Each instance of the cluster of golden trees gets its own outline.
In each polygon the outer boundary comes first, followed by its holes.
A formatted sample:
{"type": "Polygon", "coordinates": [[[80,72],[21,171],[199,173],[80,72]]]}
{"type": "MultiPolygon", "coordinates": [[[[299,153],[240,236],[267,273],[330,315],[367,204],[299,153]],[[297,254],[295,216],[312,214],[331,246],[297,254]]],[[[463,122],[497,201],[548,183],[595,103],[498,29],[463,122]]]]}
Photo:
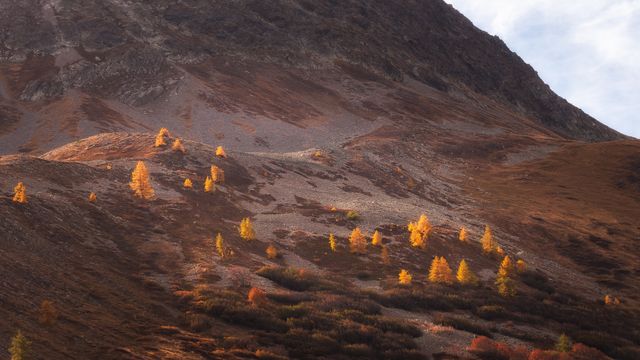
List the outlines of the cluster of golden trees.
{"type": "MultiPolygon", "coordinates": [[[[526,271],[526,263],[520,259],[514,264],[511,259],[498,244],[493,235],[491,228],[487,225],[480,241],[483,253],[500,255],[503,259],[498,270],[495,283],[499,293],[504,296],[512,296],[516,295],[515,281],[517,274],[526,271]]],[[[435,256],[430,266],[427,278],[431,283],[452,284],[456,282],[463,285],[477,285],[480,281],[477,275],[471,270],[467,261],[463,258],[458,265],[455,275],[444,257],[435,256]]],[[[409,246],[422,249],[426,249],[428,237],[433,228],[426,214],[422,214],[416,222],[409,222],[407,228],[409,232],[409,246]]],[[[368,243],[367,238],[359,227],[354,227],[348,239],[350,252],[358,254],[366,254],[368,243]]],[[[381,248],[381,260],[386,265],[390,264],[389,250],[382,242],[382,235],[376,229],[371,237],[371,245],[381,248]]],[[[405,269],[401,269],[397,281],[402,285],[411,285],[413,276],[405,269]]],[[[469,243],[469,232],[465,227],[461,227],[458,236],[458,240],[464,243],[469,243]]],[[[337,252],[337,243],[335,235],[330,232],[328,240],[330,252],[337,252]]]]}

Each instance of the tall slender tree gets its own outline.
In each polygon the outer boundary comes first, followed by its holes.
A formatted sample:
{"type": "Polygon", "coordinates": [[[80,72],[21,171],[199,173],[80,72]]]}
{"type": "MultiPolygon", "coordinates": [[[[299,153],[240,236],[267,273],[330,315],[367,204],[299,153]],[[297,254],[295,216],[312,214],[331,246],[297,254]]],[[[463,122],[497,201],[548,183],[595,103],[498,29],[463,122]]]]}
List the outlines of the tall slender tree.
{"type": "Polygon", "coordinates": [[[509,256],[505,256],[499,268],[496,279],[496,283],[499,294],[505,297],[510,297],[516,295],[515,283],[513,278],[514,274],[514,267],[512,262],[509,256]]]}
{"type": "Polygon", "coordinates": [[[412,281],[412,277],[408,271],[404,269],[402,269],[399,274],[398,277],[398,281],[400,285],[411,285],[412,281]]]}
{"type": "Polygon", "coordinates": [[[478,279],[476,275],[471,271],[466,261],[462,259],[459,264],[456,276],[456,278],[460,284],[467,285],[474,285],[478,283],[478,279]]]}
{"type": "Polygon", "coordinates": [[[250,218],[246,217],[248,218],[243,218],[240,224],[239,231],[241,238],[245,240],[254,240],[256,237],[256,235],[251,222],[250,218]]]}
{"type": "Polygon", "coordinates": [[[377,229],[374,233],[372,236],[371,243],[374,246],[378,246],[382,245],[382,236],[377,229]]]}
{"type": "Polygon", "coordinates": [[[150,182],[149,173],[143,161],[138,161],[134,170],[131,175],[130,188],[134,191],[134,195],[139,198],[146,199],[148,200],[154,198],[155,194],[154,190],[150,182]]]}

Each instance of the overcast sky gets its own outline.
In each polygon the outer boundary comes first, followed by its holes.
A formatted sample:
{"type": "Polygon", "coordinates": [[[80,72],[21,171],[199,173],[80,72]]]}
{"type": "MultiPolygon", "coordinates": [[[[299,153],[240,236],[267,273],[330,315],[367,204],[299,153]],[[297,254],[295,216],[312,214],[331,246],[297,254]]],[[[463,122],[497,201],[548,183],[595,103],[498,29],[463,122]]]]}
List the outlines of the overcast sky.
{"type": "Polygon", "coordinates": [[[498,35],[508,46],[536,69],[543,80],[550,85],[555,92],[602,122],[619,131],[640,138],[640,0],[445,0],[470,19],[476,26],[493,35],[498,35]]]}

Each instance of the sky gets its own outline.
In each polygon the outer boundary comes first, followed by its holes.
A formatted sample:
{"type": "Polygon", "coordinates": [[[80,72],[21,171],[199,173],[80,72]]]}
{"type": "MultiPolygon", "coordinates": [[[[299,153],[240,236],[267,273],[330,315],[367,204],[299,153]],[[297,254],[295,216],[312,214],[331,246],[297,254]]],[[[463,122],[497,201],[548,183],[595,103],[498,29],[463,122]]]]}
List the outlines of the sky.
{"type": "Polygon", "coordinates": [[[625,134],[640,138],[640,0],[445,0],[468,18],[479,28],[493,35],[497,35],[515,52],[538,71],[539,75],[555,92],[600,121],[625,134]]]}

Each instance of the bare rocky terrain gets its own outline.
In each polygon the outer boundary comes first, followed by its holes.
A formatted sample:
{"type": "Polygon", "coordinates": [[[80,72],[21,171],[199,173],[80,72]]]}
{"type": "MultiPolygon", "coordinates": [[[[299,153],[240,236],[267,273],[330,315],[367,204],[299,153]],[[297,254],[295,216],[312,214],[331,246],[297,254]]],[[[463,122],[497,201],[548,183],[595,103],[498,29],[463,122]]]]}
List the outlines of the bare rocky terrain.
{"type": "Polygon", "coordinates": [[[550,349],[561,332],[618,360],[640,357],[640,252],[636,249],[640,233],[640,142],[612,131],[553,93],[519,57],[440,0],[411,1],[401,5],[385,1],[154,1],[24,0],[0,4],[0,208],[0,355],[18,328],[30,338],[35,359],[161,359],[313,358],[466,359],[483,355],[467,349],[474,337],[487,336],[513,347],[550,349]],[[478,242],[487,223],[506,253],[527,263],[529,270],[517,280],[518,295],[508,300],[497,295],[493,281],[501,259],[482,254],[478,242]],[[445,256],[454,269],[462,258],[483,281],[478,287],[432,285],[425,280],[433,256],[445,256]],[[368,235],[380,230],[391,261],[384,265],[379,247],[370,247],[364,256],[349,253],[347,238],[356,225],[368,235]],[[146,162],[157,197],[146,202],[133,197],[127,183],[138,159],[146,162]],[[425,212],[434,226],[426,251],[410,248],[406,224],[425,212]],[[187,153],[154,147],[154,136],[162,126],[184,142],[187,153]],[[212,163],[224,169],[227,181],[210,194],[201,190],[212,163]],[[38,309],[43,300],[53,301],[59,313],[55,324],[41,324],[38,309]],[[236,228],[243,217],[252,218],[258,239],[242,241],[236,228]],[[26,183],[29,203],[16,205],[11,199],[17,182],[26,183]],[[216,254],[214,236],[221,232],[233,256],[223,259],[216,254]],[[246,301],[251,286],[265,290],[267,299],[257,306],[246,301]],[[410,289],[396,284],[399,269],[408,269],[415,278],[410,289]],[[469,229],[471,244],[460,243],[457,238],[461,225],[469,229]],[[338,252],[328,250],[328,233],[338,236],[338,252]],[[276,246],[281,256],[270,260],[264,252],[268,245],[276,246]],[[607,293],[623,301],[614,307],[601,303],[607,293]],[[227,159],[213,156],[219,144],[227,150],[227,159]],[[194,189],[183,189],[184,178],[193,179],[194,189]],[[97,193],[97,203],[87,201],[89,192],[97,193]]]}

